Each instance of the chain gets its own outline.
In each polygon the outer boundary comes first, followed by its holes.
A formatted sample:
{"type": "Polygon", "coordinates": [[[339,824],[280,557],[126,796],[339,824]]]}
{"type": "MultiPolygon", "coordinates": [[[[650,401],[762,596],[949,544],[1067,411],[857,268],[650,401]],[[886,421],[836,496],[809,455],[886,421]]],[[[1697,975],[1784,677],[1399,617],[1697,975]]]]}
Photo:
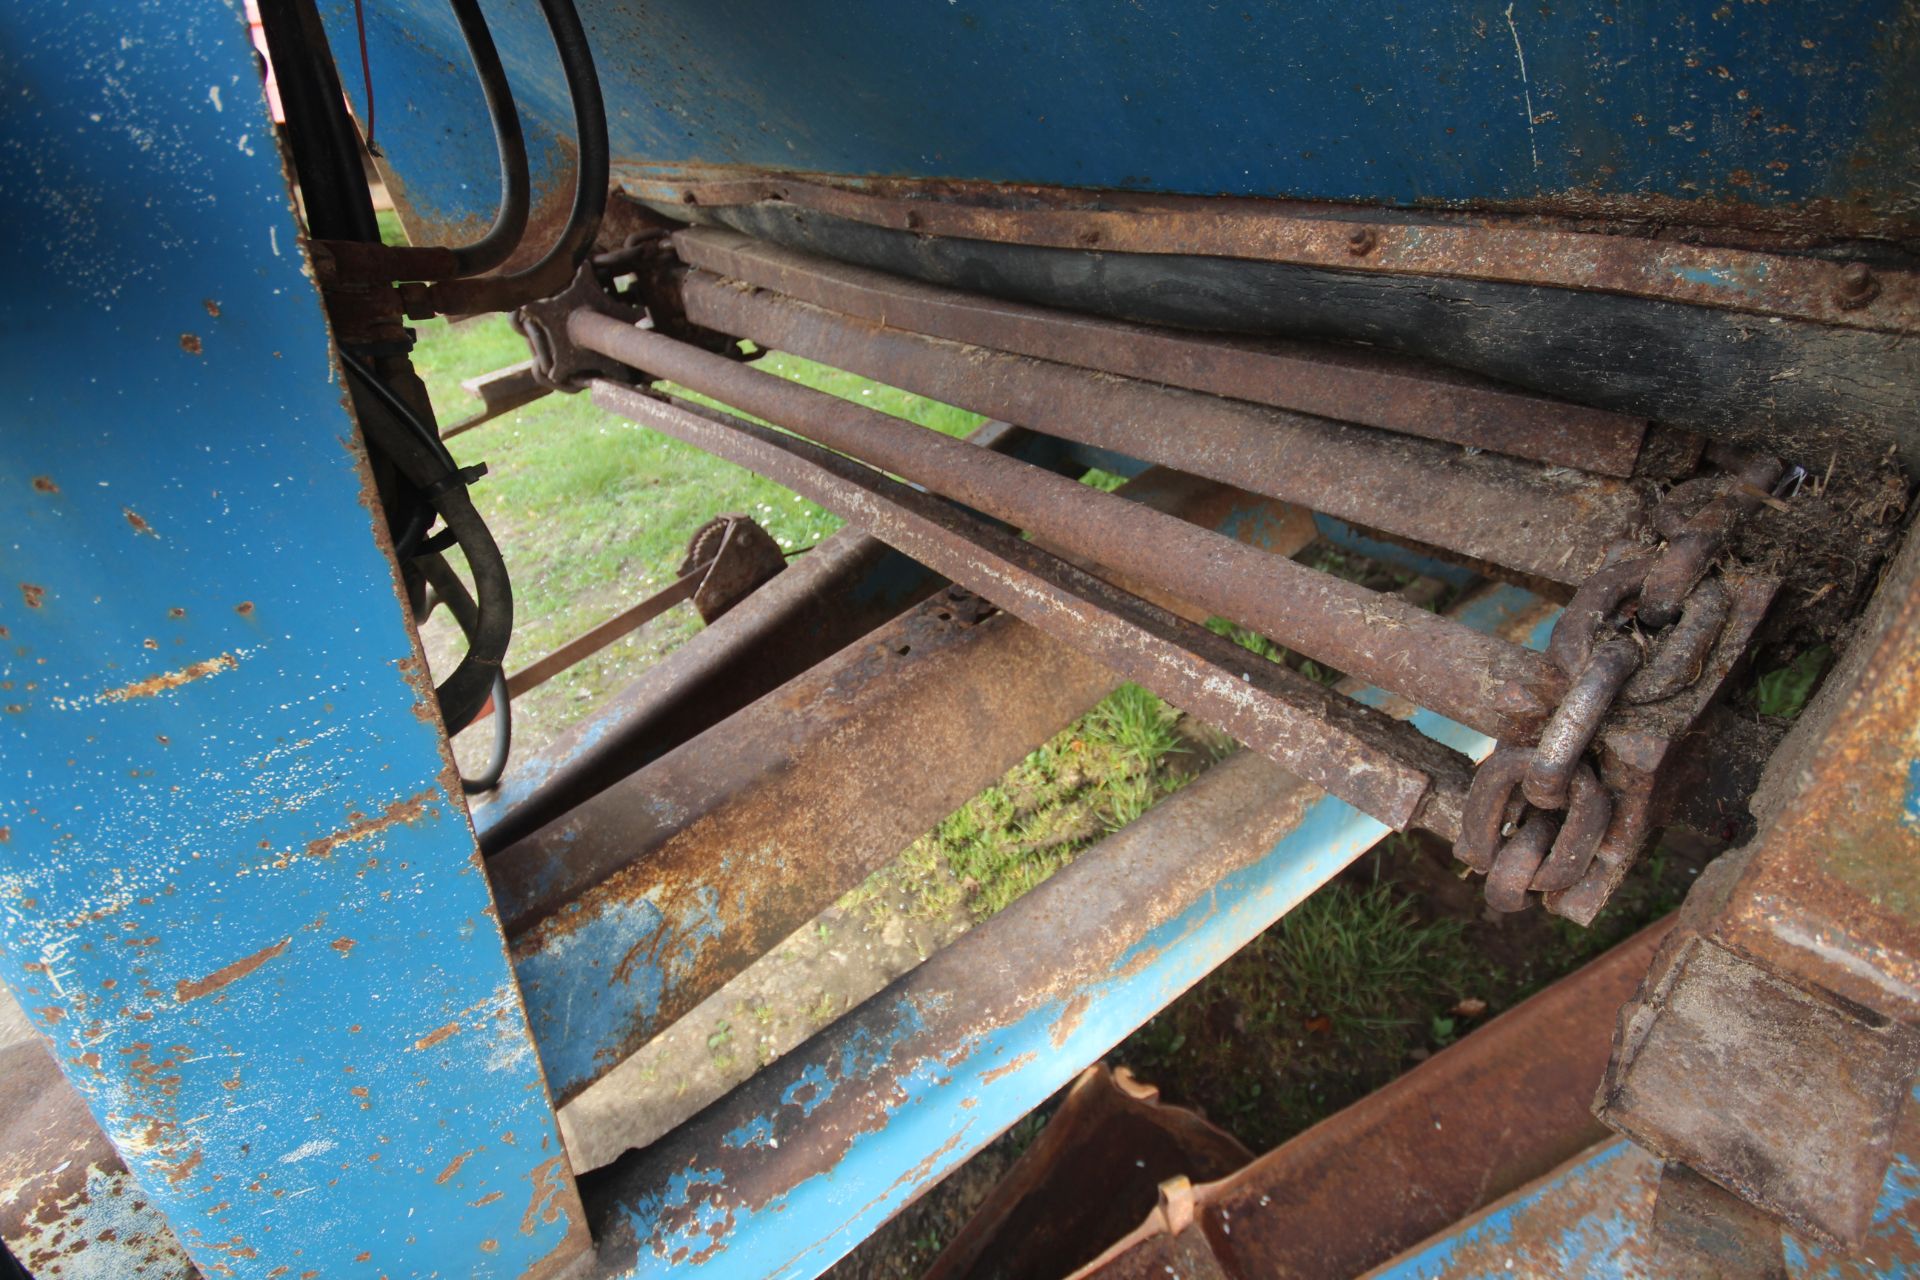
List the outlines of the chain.
{"type": "Polygon", "coordinates": [[[1605,565],[1581,584],[1557,621],[1546,652],[1569,681],[1567,692],[1531,746],[1502,745],[1478,768],[1463,808],[1455,857],[1487,878],[1486,900],[1497,911],[1516,911],[1526,907],[1529,893],[1554,893],[1574,887],[1592,872],[1613,815],[1614,803],[1586,755],[1603,722],[1617,704],[1646,705],[1674,697],[1698,680],[1731,612],[1731,596],[1719,578],[1708,576],[1734,528],[1763,502],[1783,471],[1780,461],[1717,448],[1709,456],[1724,472],[1677,485],[1655,508],[1650,522],[1665,544],[1656,552],[1605,565]]]}

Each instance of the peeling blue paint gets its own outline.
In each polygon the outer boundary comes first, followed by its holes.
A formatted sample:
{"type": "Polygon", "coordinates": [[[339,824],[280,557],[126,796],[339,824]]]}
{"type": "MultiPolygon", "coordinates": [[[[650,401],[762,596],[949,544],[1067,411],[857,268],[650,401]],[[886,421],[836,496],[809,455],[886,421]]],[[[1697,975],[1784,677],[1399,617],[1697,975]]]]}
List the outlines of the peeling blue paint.
{"type": "MultiPolygon", "coordinates": [[[[1905,206],[1912,65],[1900,2],[1734,5],[1694,0],[1641,9],[1591,1],[1542,8],[1413,0],[1388,6],[1120,7],[1078,0],[1038,8],[1012,0],[910,6],[859,0],[825,9],[760,0],[717,7],[688,0],[582,5],[609,103],[615,172],[643,178],[699,165],[845,175],[921,176],[1096,188],[1416,205],[1519,201],[1548,195],[1625,202],[1646,198],[1780,208],[1826,201],[1884,211],[1905,206]]],[[[403,0],[366,11],[376,86],[407,86],[412,110],[381,116],[386,151],[437,215],[485,216],[496,193],[493,150],[451,21],[431,0],[403,0]]],[[[488,8],[530,130],[570,134],[566,98],[533,0],[501,0],[488,8]]],[[[353,5],[331,0],[324,7],[337,51],[353,49],[353,5]]],[[[359,76],[348,74],[345,88],[359,102],[359,76]]]]}
{"type": "Polygon", "coordinates": [[[8,513],[0,639],[0,747],[0,969],[151,1202],[208,1274],[351,1273],[364,1251],[375,1273],[519,1274],[559,1247],[571,1222],[537,1207],[571,1186],[558,1159],[558,1136],[437,722],[413,679],[419,660],[370,503],[239,7],[23,0],[0,11],[0,226],[0,380],[0,502],[8,513]]]}
{"type": "MultiPolygon", "coordinates": [[[[1640,1280],[1654,1274],[1651,1215],[1659,1174],[1658,1160],[1624,1139],[1612,1139],[1586,1152],[1558,1170],[1373,1273],[1377,1280],[1478,1280],[1482,1277],[1548,1275],[1579,1276],[1600,1280],[1640,1280]],[[1570,1219],[1566,1206],[1585,1206],[1570,1219]]],[[[1784,1259],[1790,1280],[1863,1280],[1920,1275],[1920,1168],[1911,1149],[1897,1155],[1887,1174],[1866,1240],[1858,1252],[1842,1253],[1783,1234],[1784,1259]]],[[[1901,1131],[1911,1136],[1917,1131],[1909,1124],[1901,1131]]]]}

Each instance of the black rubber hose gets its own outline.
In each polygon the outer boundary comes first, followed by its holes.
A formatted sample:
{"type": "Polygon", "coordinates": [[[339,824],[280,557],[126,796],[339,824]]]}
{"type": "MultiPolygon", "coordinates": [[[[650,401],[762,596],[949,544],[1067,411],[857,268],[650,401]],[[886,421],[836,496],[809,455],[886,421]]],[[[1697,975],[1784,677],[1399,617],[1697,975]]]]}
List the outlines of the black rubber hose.
{"type": "Polygon", "coordinates": [[[358,134],[349,114],[326,35],[312,0],[260,0],[261,23],[287,124],[287,136],[309,230],[315,238],[378,242],[379,233],[362,166],[358,134]]]}
{"type": "MultiPolygon", "coordinates": [[[[511,751],[511,704],[505,674],[501,670],[496,672],[492,689],[494,734],[486,767],[478,777],[461,776],[463,793],[470,795],[491,791],[499,785],[511,751]]],[[[425,577],[469,640],[470,646],[478,626],[477,608],[465,585],[440,554],[421,556],[418,563],[425,577]]]]}
{"type": "Polygon", "coordinates": [[[504,263],[518,247],[525,233],[530,207],[530,180],[526,147],[521,123],[509,82],[478,0],[450,0],[486,103],[499,159],[502,195],[493,225],[478,241],[454,249],[458,276],[478,275],[504,263]]]}
{"type": "Polygon", "coordinates": [[[512,589],[504,562],[488,528],[473,505],[462,476],[444,446],[403,401],[351,353],[341,351],[342,362],[385,411],[361,414],[361,425],[384,455],[432,502],[466,556],[475,584],[478,599],[476,623],[469,634],[470,649],[455,670],[435,690],[450,735],[468,726],[483,707],[502,666],[512,631],[512,589]]]}
{"type": "Polygon", "coordinates": [[[578,145],[577,179],[569,219],[558,240],[540,261],[506,279],[515,283],[537,279],[559,259],[576,268],[591,250],[605,212],[610,178],[610,147],[605,109],[590,46],[573,0],[540,0],[568,87],[578,145]]]}

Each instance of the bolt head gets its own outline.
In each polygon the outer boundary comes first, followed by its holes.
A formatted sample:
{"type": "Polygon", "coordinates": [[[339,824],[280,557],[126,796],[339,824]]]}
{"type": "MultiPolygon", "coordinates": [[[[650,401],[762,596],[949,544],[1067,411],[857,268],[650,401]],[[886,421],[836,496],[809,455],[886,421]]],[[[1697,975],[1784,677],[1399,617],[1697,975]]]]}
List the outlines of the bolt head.
{"type": "Polygon", "coordinates": [[[1856,262],[1848,264],[1841,269],[1835,296],[1837,302],[1842,308],[1853,309],[1863,306],[1872,301],[1880,291],[1880,285],[1870,269],[1863,263],[1856,262]]]}

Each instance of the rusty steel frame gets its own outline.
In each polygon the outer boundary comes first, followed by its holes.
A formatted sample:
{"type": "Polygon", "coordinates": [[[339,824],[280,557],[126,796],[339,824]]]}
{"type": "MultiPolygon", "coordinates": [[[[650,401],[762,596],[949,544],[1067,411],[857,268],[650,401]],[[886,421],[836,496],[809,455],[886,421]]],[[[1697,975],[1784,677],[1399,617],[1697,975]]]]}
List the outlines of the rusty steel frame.
{"type": "MultiPolygon", "coordinates": [[[[1368,1274],[1365,1280],[1482,1280],[1490,1275],[1579,1276],[1589,1280],[1644,1280],[1651,1276],[1684,1276],[1661,1251],[1659,1192],[1668,1169],[1657,1157],[1621,1138],[1591,1148],[1549,1175],[1368,1274]]],[[[1780,1252],[1787,1280],[1889,1280],[1920,1274],[1920,1150],[1909,1140],[1878,1192],[1872,1226],[1859,1249],[1837,1249],[1812,1240],[1782,1239],[1780,1252]]],[[[1747,1259],[1729,1255],[1725,1241],[1718,1241],[1712,1269],[1691,1274],[1749,1280],[1755,1273],[1740,1268],[1747,1259]]],[[[1920,1100],[1908,1099],[1901,1132],[1920,1133],[1920,1100]]]]}
{"type": "MultiPolygon", "coordinates": [[[[572,340],[649,373],[674,380],[954,499],[1142,584],[1161,586],[1215,615],[1227,617],[1315,660],[1397,692],[1501,739],[1525,739],[1538,732],[1564,685],[1564,676],[1541,656],[1480,634],[1398,600],[1118,499],[1108,494],[612,319],[582,311],[568,322],[572,340]]],[[[651,424],[665,419],[638,393],[601,381],[594,394],[624,413],[646,413],[651,424]]],[[[758,447],[767,464],[779,466],[785,446],[758,447]]]]}
{"type": "Polygon", "coordinates": [[[1854,1246],[1869,1235],[1920,1057],[1920,894],[1916,893],[1915,850],[1920,847],[1920,540],[1911,531],[1862,621],[1853,646],[1770,763],[1759,793],[1759,832],[1746,847],[1711,867],[1690,895],[1674,939],[1660,954],[1641,997],[1622,1012],[1616,1055],[1595,1105],[1604,1120],[1656,1154],[1683,1164],[1815,1238],[1854,1246]]]}
{"type": "MultiPolygon", "coordinates": [[[[1377,841],[1387,829],[1249,752],[1229,758],[1168,799],[680,1128],[585,1179],[602,1276],[681,1274],[705,1264],[725,1274],[814,1274],[1021,1115],[1377,841]]],[[[1499,586],[1472,596],[1455,615],[1505,635],[1543,644],[1553,610],[1526,592],[1499,586]]],[[[1475,755],[1492,745],[1483,737],[1417,710],[1415,726],[1475,755]]]]}
{"type": "MultiPolygon", "coordinates": [[[[699,631],[544,750],[513,760],[497,791],[469,802],[483,852],[496,853],[707,729],[910,607],[945,584],[936,574],[858,530],[845,528],[831,535],[734,608],[699,631]]],[[[1089,465],[1058,457],[1057,441],[991,421],[968,436],[976,445],[1078,473],[1089,465]]]]}
{"type": "Polygon", "coordinates": [[[1115,677],[1091,660],[1053,647],[1007,614],[972,620],[969,605],[941,593],[492,859],[490,868],[531,1026],[558,1104],[563,1105],[994,780],[1111,689],[1115,677]]]}
{"type": "MultiPolygon", "coordinates": [[[[960,508],[817,446],[738,419],[661,400],[618,383],[595,382],[596,403],[771,478],[820,503],[1067,644],[1090,652],[1108,665],[1398,830],[1418,826],[1446,835],[1456,832],[1470,767],[1467,761],[1384,715],[1088,573],[960,508]]],[[[1183,581],[1173,574],[1178,594],[1211,611],[1192,575],[1183,581]]],[[[1435,616],[1389,597],[1382,619],[1404,610],[1429,619],[1435,616]]],[[[1123,504],[1088,487],[1065,482],[1080,493],[1123,504]]],[[[1226,547],[1245,548],[1219,535],[1208,535],[1226,547]]],[[[1276,567],[1293,563],[1260,553],[1276,567]]],[[[1193,528],[1168,516],[1166,522],[1186,531],[1193,528]]],[[[1123,559],[1117,552],[1099,557],[1101,563],[1123,559]]]]}
{"type": "Polygon", "coordinates": [[[1920,277],[1913,272],[1737,246],[1544,226],[1537,220],[1491,216],[1452,219],[1397,210],[1365,218],[1346,205],[1290,206],[1260,201],[1014,187],[985,184],[869,181],[861,191],[783,175],[678,180],[623,176],[622,186],[639,199],[709,208],[774,202],[881,228],[925,235],[1107,253],[1198,255],[1307,266],[1362,274],[1472,280],[1611,294],[1893,334],[1920,333],[1920,277]]]}
{"type": "MultiPolygon", "coordinates": [[[[1392,1081],[1221,1180],[1192,1187],[1195,1232],[1231,1280],[1272,1280],[1359,1275],[1578,1155],[1607,1135],[1586,1106],[1612,1047],[1608,1025],[1621,1004],[1633,994],[1670,922],[1661,920],[1392,1081]]],[[[1151,1218],[1078,1271],[1072,1280],[1113,1280],[1166,1247],[1164,1222],[1151,1218]]]]}
{"type": "MultiPolygon", "coordinates": [[[[982,788],[1110,690],[1119,678],[1109,669],[1002,613],[979,620],[980,602],[943,592],[492,859],[490,870],[535,1033],[557,1097],[569,1099],[982,788]],[[918,780],[903,792],[898,783],[903,771],[918,780]],[[644,952],[653,964],[628,963],[644,952]]],[[[1224,528],[1282,555],[1298,551],[1316,537],[1310,517],[1240,493],[1167,473],[1148,473],[1124,490],[1139,501],[1224,528]]]]}
{"type": "Polygon", "coordinates": [[[696,270],[682,280],[680,303],[693,323],[871,377],[961,407],[1267,494],[1376,529],[1553,581],[1574,585],[1600,567],[1616,547],[1636,544],[1646,517],[1646,499],[1628,482],[1489,454],[1470,457],[1446,444],[961,343],[843,314],[696,270]]]}
{"type": "Polygon", "coordinates": [[[1259,340],[1196,334],[1007,301],[925,283],[787,249],[722,229],[695,227],[672,236],[677,255],[692,267],[889,328],[1265,405],[1337,421],[1388,430],[1617,477],[1631,477],[1649,423],[1643,419],[1540,396],[1419,361],[1375,351],[1276,339],[1259,340]]]}

